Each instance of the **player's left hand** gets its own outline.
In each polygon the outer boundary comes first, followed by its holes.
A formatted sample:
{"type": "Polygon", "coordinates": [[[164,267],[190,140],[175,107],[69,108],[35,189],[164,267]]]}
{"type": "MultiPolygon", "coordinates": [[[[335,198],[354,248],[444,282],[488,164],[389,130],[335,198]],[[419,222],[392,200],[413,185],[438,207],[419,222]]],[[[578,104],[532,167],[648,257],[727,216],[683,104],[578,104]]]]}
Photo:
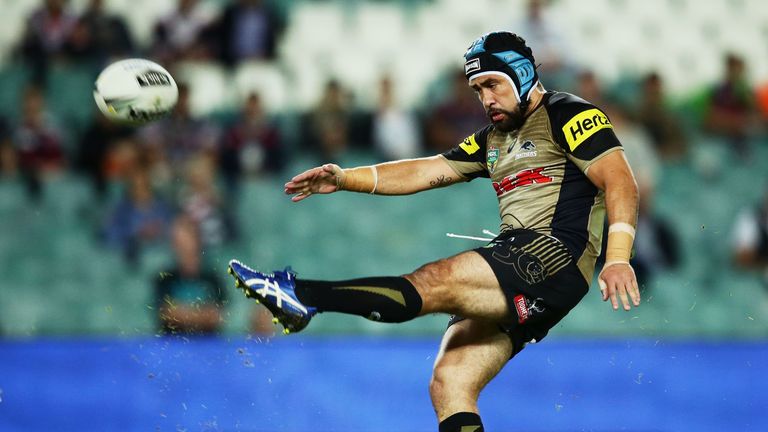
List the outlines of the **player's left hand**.
{"type": "Polygon", "coordinates": [[[598,276],[598,281],[602,294],[602,300],[606,301],[610,299],[613,309],[618,311],[618,299],[620,299],[625,311],[631,310],[631,304],[638,308],[640,304],[640,294],[634,270],[628,263],[614,263],[606,265],[598,276]],[[630,298],[632,303],[630,304],[630,298]]]}
{"type": "Polygon", "coordinates": [[[289,182],[285,183],[284,188],[284,193],[295,196],[291,198],[293,202],[297,202],[307,198],[313,194],[327,194],[339,191],[345,175],[343,169],[335,164],[326,164],[319,167],[313,168],[293,177],[289,182]]]}

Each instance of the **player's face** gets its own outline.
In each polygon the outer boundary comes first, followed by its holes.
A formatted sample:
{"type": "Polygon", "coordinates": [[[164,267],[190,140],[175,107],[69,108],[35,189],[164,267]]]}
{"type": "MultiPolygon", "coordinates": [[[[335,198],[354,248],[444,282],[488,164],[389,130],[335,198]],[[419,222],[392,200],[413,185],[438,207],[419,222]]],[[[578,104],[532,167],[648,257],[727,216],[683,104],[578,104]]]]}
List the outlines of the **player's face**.
{"type": "Polygon", "coordinates": [[[469,83],[470,87],[475,91],[478,96],[489,119],[497,129],[503,132],[510,132],[519,129],[522,125],[524,121],[524,113],[521,112],[519,106],[514,90],[510,81],[501,74],[497,75],[486,75],[472,79],[469,83]]]}

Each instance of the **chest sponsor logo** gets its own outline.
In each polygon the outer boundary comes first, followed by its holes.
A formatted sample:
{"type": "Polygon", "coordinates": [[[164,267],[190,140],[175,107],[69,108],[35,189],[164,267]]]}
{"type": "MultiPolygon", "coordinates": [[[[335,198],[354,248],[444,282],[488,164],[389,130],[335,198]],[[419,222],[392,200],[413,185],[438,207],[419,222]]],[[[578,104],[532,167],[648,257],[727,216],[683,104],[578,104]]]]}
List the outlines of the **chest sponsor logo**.
{"type": "Polygon", "coordinates": [[[495,147],[489,147],[487,151],[487,168],[489,173],[493,173],[499,158],[499,149],[495,147]]]}
{"type": "Polygon", "coordinates": [[[493,182],[493,186],[498,197],[522,186],[528,186],[534,184],[548,183],[553,181],[553,177],[542,174],[543,168],[535,168],[521,171],[513,175],[508,176],[504,178],[499,182],[493,182]]]}
{"type": "Polygon", "coordinates": [[[598,109],[594,108],[582,112],[570,119],[562,128],[563,133],[571,151],[573,151],[586,140],[600,130],[613,127],[605,114],[598,109]]]}
{"type": "Polygon", "coordinates": [[[464,141],[458,146],[462,149],[469,155],[471,155],[478,151],[480,148],[476,141],[475,134],[472,135],[464,139],[464,141]]]}
{"type": "Polygon", "coordinates": [[[522,158],[534,157],[537,155],[536,146],[531,140],[525,140],[521,146],[519,152],[515,156],[515,160],[518,160],[522,158]]]}

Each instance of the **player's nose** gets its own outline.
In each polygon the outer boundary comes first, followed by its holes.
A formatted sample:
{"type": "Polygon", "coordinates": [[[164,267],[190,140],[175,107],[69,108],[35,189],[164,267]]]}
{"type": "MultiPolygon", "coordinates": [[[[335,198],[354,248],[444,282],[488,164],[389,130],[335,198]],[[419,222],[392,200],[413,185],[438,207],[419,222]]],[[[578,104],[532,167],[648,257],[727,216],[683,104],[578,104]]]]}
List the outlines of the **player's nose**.
{"type": "Polygon", "coordinates": [[[493,97],[492,93],[483,89],[480,94],[480,98],[481,102],[486,109],[487,111],[487,109],[495,107],[496,103],[495,99],[493,97]]]}

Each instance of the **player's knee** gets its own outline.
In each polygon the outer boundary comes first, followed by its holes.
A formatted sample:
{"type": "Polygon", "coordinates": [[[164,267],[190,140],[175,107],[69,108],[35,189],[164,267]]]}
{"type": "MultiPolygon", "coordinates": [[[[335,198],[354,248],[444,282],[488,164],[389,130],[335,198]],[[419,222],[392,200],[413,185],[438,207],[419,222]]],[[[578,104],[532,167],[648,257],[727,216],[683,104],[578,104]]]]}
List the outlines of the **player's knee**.
{"type": "Polygon", "coordinates": [[[438,371],[439,370],[435,369],[430,380],[429,387],[429,392],[433,400],[440,399],[439,396],[441,396],[445,387],[444,377],[438,375],[438,371]]]}
{"type": "Polygon", "coordinates": [[[448,285],[451,275],[451,266],[444,260],[440,260],[422,266],[413,272],[406,276],[417,288],[422,293],[422,297],[426,295],[433,296],[439,295],[443,288],[448,285]]]}
{"type": "Polygon", "coordinates": [[[473,383],[461,379],[462,374],[461,367],[447,366],[437,364],[433,371],[429,386],[430,395],[434,403],[451,400],[474,400],[480,392],[473,383]]]}

